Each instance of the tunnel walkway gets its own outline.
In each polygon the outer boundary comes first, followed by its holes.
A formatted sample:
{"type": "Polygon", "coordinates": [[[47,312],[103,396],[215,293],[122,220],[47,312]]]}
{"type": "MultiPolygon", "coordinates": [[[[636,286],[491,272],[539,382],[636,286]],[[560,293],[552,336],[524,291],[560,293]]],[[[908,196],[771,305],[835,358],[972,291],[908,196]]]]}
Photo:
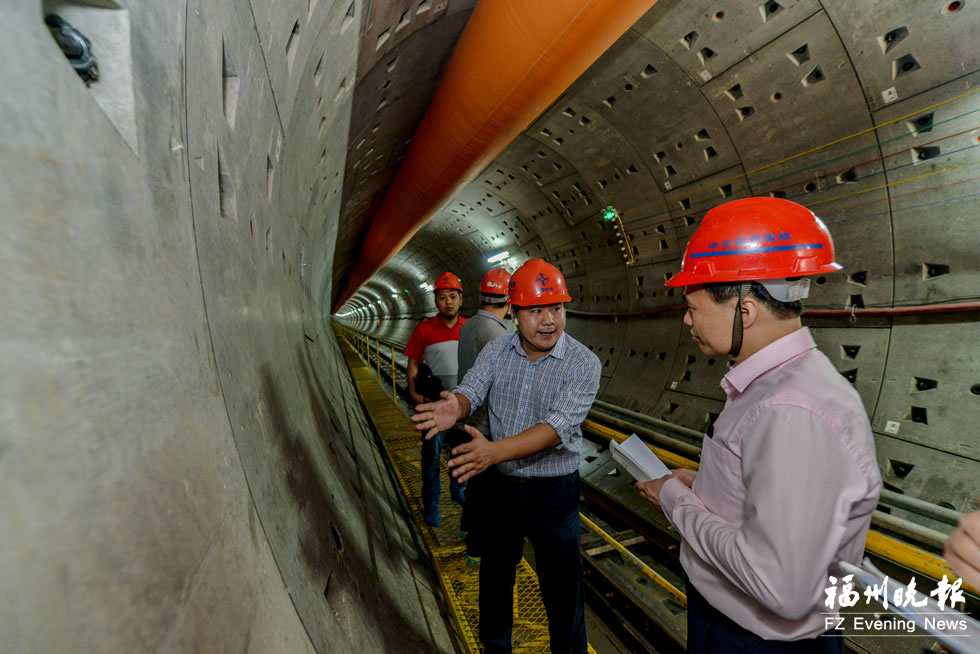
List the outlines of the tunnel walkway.
{"type": "MultiPolygon", "coordinates": [[[[421,503],[420,438],[409,418],[386,391],[371,368],[338,330],[337,335],[353,380],[373,425],[383,443],[385,451],[410,506],[412,517],[431,555],[435,572],[444,592],[454,620],[470,652],[482,651],[478,639],[479,614],[478,607],[478,567],[465,560],[465,546],[459,535],[461,509],[449,498],[448,483],[443,483],[440,501],[441,526],[434,528],[424,523],[421,503]]],[[[514,606],[514,623],[513,640],[515,652],[537,653],[550,651],[546,616],[539,592],[536,574],[528,562],[523,558],[518,568],[514,606]]],[[[440,474],[446,479],[446,467],[443,461],[440,474]]],[[[588,651],[595,654],[591,644],[588,651]]]]}

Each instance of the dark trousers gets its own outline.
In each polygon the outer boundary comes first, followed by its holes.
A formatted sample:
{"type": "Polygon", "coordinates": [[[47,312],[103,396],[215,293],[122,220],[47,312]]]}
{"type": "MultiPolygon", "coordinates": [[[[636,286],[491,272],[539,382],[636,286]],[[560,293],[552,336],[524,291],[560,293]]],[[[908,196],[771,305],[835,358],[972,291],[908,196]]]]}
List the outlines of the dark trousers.
{"type": "Polygon", "coordinates": [[[831,630],[816,638],[794,641],[781,641],[765,640],[740,626],[708,603],[689,581],[687,585],[688,613],[688,654],[716,654],[720,652],[726,654],[845,654],[845,645],[842,633],[831,630]]]}
{"type": "MultiPolygon", "coordinates": [[[[438,505],[441,487],[440,478],[440,467],[441,453],[448,431],[436,433],[429,441],[423,438],[421,446],[421,467],[423,511],[431,505],[438,505]]],[[[454,499],[458,497],[461,488],[466,484],[460,485],[452,475],[450,470],[450,482],[451,494],[454,499]]]]}
{"type": "Polygon", "coordinates": [[[551,650],[554,654],[583,654],[588,650],[584,615],[584,593],[583,568],[580,547],[579,502],[581,487],[578,472],[559,477],[522,479],[504,476],[491,467],[480,475],[485,475],[483,491],[488,499],[484,508],[483,554],[480,568],[479,635],[487,654],[512,651],[513,596],[517,566],[523,556],[524,536],[533,544],[540,590],[548,619],[551,650]]]}
{"type": "MultiPolygon", "coordinates": [[[[487,496],[483,491],[487,475],[485,473],[476,475],[468,480],[465,485],[466,499],[462,509],[460,531],[465,532],[466,551],[468,556],[478,558],[482,556],[483,549],[482,542],[482,531],[487,520],[484,515],[487,496]]],[[[480,431],[484,434],[488,440],[493,440],[488,427],[479,427],[480,431]]],[[[466,438],[464,442],[472,440],[464,431],[466,438]]]]}
{"type": "Polygon", "coordinates": [[[482,557],[483,549],[483,537],[482,532],[486,525],[485,508],[486,493],[482,492],[485,484],[484,474],[478,474],[467,481],[465,485],[465,502],[463,506],[460,526],[460,530],[466,533],[466,553],[471,557],[482,557]]]}

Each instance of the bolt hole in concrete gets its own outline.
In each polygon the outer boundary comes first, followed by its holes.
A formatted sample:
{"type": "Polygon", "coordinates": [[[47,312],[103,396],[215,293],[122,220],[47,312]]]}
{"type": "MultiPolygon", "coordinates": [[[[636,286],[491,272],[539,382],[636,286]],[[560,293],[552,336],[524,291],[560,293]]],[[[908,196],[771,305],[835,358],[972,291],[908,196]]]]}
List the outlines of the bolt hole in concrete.
{"type": "Polygon", "coordinates": [[[913,464],[892,459],[889,459],[889,468],[892,475],[901,479],[905,479],[915,466],[913,464]]]}
{"type": "Polygon", "coordinates": [[[41,13],[46,27],[52,36],[53,46],[63,53],[70,65],[86,85],[95,101],[133,152],[139,156],[139,147],[135,121],[135,106],[131,49],[130,12],[110,0],[101,0],[98,5],[62,0],[43,0],[41,13]]]}

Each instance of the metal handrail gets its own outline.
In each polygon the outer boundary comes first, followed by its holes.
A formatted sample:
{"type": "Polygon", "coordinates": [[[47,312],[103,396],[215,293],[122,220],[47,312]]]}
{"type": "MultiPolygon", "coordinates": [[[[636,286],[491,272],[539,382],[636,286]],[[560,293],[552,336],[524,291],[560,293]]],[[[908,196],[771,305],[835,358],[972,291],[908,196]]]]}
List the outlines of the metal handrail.
{"type": "Polygon", "coordinates": [[[688,443],[684,442],[638,425],[632,424],[606,413],[593,409],[589,411],[589,416],[623,429],[632,431],[649,439],[686,454],[693,456],[699,456],[701,451],[701,447],[688,443]]]}
{"type": "Polygon", "coordinates": [[[659,419],[597,399],[593,404],[609,411],[613,411],[648,424],[668,430],[678,434],[700,439],[704,434],[704,432],[679,425],[660,419],[659,419]]]}
{"type": "Polygon", "coordinates": [[[898,534],[911,538],[938,549],[943,548],[947,535],[943,533],[901,518],[896,517],[875,509],[872,514],[872,523],[898,534]]]}
{"type": "Polygon", "coordinates": [[[959,521],[963,516],[962,512],[944,507],[913,497],[883,488],[880,498],[884,503],[916,513],[925,517],[931,518],[954,526],[958,525],[959,521]]]}

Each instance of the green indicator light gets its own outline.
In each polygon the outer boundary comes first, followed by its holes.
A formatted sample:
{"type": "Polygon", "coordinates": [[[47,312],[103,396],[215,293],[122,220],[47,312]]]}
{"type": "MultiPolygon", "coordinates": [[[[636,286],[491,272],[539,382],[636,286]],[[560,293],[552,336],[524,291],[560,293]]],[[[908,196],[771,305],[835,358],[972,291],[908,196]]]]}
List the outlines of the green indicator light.
{"type": "Polygon", "coordinates": [[[613,220],[617,214],[616,210],[610,205],[606,207],[603,211],[603,219],[607,221],[613,220]]]}

